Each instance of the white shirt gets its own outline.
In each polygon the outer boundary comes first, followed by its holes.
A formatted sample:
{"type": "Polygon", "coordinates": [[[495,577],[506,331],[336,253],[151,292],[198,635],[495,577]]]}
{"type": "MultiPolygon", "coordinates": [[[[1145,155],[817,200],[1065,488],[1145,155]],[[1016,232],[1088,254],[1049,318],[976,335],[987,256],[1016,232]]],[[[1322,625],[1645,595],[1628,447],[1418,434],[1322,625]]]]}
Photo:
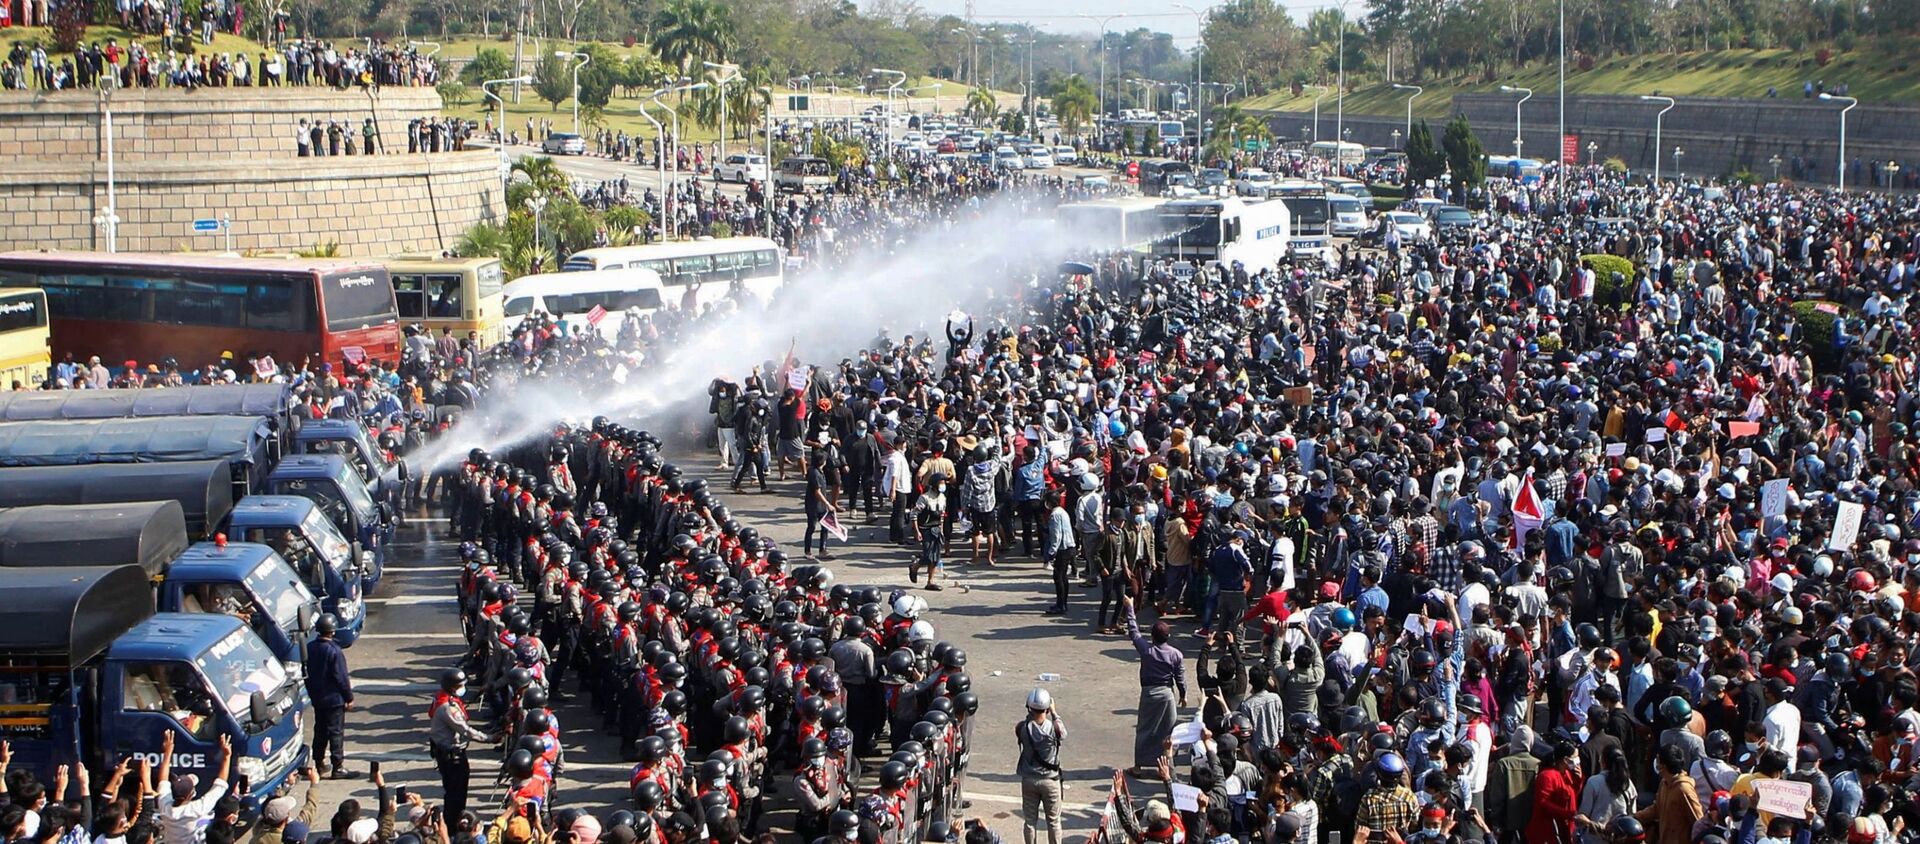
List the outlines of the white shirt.
{"type": "Polygon", "coordinates": [[[881,483],[883,489],[893,495],[909,494],[914,490],[910,467],[903,451],[896,449],[889,452],[884,459],[881,483]]]}
{"type": "Polygon", "coordinates": [[[197,798],[185,804],[175,804],[171,789],[163,786],[157,800],[163,844],[195,844],[204,840],[205,829],[212,817],[214,805],[228,791],[228,783],[223,779],[215,779],[208,788],[202,790],[197,798]]]}
{"type": "Polygon", "coordinates": [[[1802,719],[1800,711],[1789,702],[1783,701],[1773,705],[1766,711],[1763,721],[1764,736],[1768,747],[1780,750],[1786,754],[1787,772],[1792,774],[1796,769],[1802,719]]]}

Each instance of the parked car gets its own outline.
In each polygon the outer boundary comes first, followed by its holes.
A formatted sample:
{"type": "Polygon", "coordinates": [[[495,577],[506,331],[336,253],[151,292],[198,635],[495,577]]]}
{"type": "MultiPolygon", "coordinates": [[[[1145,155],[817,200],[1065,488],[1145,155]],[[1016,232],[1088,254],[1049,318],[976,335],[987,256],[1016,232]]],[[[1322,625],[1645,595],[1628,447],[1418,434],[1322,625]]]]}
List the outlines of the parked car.
{"type": "Polygon", "coordinates": [[[1443,205],[1435,209],[1431,217],[1434,229],[1438,232],[1443,232],[1471,229],[1475,224],[1475,219],[1473,214],[1465,208],[1457,205],[1443,205]]]}
{"type": "Polygon", "coordinates": [[[1408,211],[1391,211],[1378,215],[1376,226],[1362,239],[1375,244],[1385,244],[1386,233],[1389,228],[1397,230],[1401,244],[1409,244],[1432,239],[1432,228],[1425,218],[1416,213],[1408,211]]]}
{"type": "Polygon", "coordinates": [[[586,151],[586,142],[584,138],[576,134],[568,133],[553,133],[543,140],[540,147],[542,152],[549,155],[584,155],[586,151]]]}
{"type": "Polygon", "coordinates": [[[759,181],[764,183],[768,177],[766,157],[762,155],[746,153],[731,153],[717,166],[716,177],[717,181],[746,183],[750,181],[759,181]]]}

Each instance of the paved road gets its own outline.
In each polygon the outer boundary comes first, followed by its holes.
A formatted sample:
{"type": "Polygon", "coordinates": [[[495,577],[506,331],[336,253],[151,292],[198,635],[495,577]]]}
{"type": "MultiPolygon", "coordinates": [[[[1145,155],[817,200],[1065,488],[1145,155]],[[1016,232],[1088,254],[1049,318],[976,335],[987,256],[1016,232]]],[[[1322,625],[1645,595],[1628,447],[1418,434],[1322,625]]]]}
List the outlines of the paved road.
{"type": "MultiPolygon", "coordinates": [[[[1033,559],[1015,558],[992,569],[952,566],[958,588],[925,593],[940,637],[965,647],[980,704],[968,814],[982,817],[1008,841],[1020,834],[1019,791],[1011,727],[1022,714],[1025,695],[1037,684],[1051,688],[1070,731],[1063,759],[1069,782],[1067,824],[1076,839],[1093,829],[1114,769],[1130,760],[1133,709],[1137,694],[1132,648],[1123,637],[1092,635],[1093,590],[1077,590],[1072,614],[1063,618],[1040,614],[1050,600],[1050,582],[1033,559]],[[1060,679],[1042,684],[1035,678],[1045,672],[1060,679]]],[[[347,717],[351,768],[364,771],[369,760],[381,760],[390,784],[405,784],[437,802],[439,783],[424,748],[425,713],[438,671],[456,662],[463,648],[453,596],[457,565],[439,520],[418,518],[403,527],[384,581],[371,603],[369,632],[348,652],[359,707],[347,717]]],[[[560,708],[568,765],[557,789],[561,806],[585,806],[601,812],[624,804],[628,766],[619,761],[614,742],[597,732],[597,719],[575,702],[560,708]]],[[[845,583],[905,586],[906,549],[886,545],[884,522],[870,526],[851,518],[851,545],[835,547],[833,564],[845,583]]],[[[789,548],[798,548],[803,527],[798,481],[774,484],[774,493],[724,496],[734,513],[789,548]]],[[[323,813],[348,796],[369,800],[372,788],[363,780],[323,783],[323,813]]],[[[500,797],[492,785],[492,763],[476,753],[473,801],[478,806],[500,797]]],[[[682,464],[704,472],[717,489],[726,484],[708,456],[696,455],[682,464]]]]}

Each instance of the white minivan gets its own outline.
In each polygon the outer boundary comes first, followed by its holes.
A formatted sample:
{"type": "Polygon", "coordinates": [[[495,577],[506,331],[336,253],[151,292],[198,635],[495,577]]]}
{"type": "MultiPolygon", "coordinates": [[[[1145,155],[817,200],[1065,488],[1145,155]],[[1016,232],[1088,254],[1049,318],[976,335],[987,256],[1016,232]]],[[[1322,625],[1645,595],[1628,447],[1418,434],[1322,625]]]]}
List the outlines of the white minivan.
{"type": "Polygon", "coordinates": [[[1337,237],[1356,237],[1367,232],[1371,227],[1367,212],[1366,204],[1359,199],[1342,193],[1329,193],[1328,197],[1330,234],[1337,237]]]}
{"type": "Polygon", "coordinates": [[[501,291],[504,312],[510,324],[537,310],[567,322],[569,332],[576,333],[589,326],[611,342],[619,336],[621,327],[627,317],[648,314],[660,309],[665,305],[662,280],[656,271],[640,268],[549,273],[524,276],[506,284],[501,291]]]}
{"type": "Polygon", "coordinates": [[[716,168],[716,181],[746,183],[752,181],[765,183],[768,177],[767,160],[763,155],[747,153],[730,153],[716,168]]]}

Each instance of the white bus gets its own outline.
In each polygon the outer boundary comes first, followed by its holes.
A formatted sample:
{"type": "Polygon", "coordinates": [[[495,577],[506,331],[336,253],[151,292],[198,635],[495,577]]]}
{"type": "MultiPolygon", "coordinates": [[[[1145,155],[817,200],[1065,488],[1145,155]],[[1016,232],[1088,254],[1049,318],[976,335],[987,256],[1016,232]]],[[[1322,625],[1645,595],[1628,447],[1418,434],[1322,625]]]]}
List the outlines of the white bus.
{"type": "Polygon", "coordinates": [[[1056,210],[1057,230],[1075,246],[1083,246],[1098,250],[1124,249],[1144,252],[1161,233],[1158,209],[1163,203],[1161,199],[1141,197],[1121,197],[1100,199],[1060,205],[1056,210]]]}
{"type": "Polygon", "coordinates": [[[1308,150],[1310,155],[1321,158],[1333,159],[1341,166],[1358,166],[1366,161],[1366,148],[1361,144],[1350,142],[1320,141],[1310,144],[1308,150]]]}
{"type": "Polygon", "coordinates": [[[1332,258],[1330,229],[1332,210],[1327,188],[1320,183],[1304,180],[1284,180],[1276,183],[1269,191],[1269,196],[1287,206],[1292,217],[1293,230],[1290,239],[1290,246],[1295,254],[1318,254],[1328,258],[1332,258]]]}
{"type": "Polygon", "coordinates": [[[784,283],[784,260],[778,245],[770,239],[755,237],[732,237],[631,246],[587,249],[571,254],[562,265],[561,272],[571,272],[639,267],[656,272],[664,284],[668,305],[683,306],[690,290],[701,307],[718,303],[742,289],[765,303],[784,283]]]}
{"type": "Polygon", "coordinates": [[[1164,203],[1158,210],[1161,228],[1168,233],[1155,242],[1152,252],[1156,258],[1176,259],[1176,275],[1189,275],[1191,261],[1228,266],[1239,263],[1249,274],[1274,267],[1289,254],[1290,212],[1282,202],[1252,202],[1236,197],[1176,200],[1164,203]]]}
{"type": "Polygon", "coordinates": [[[610,343],[618,338],[621,327],[629,314],[644,315],[661,309],[667,304],[660,276],[652,270],[631,267],[594,271],[550,273],[524,276],[504,285],[501,294],[504,313],[509,326],[515,325],[529,313],[542,312],[567,321],[569,331],[579,331],[577,326],[590,325],[610,343]],[[597,306],[603,311],[597,322],[592,324],[590,315],[597,306]]]}

